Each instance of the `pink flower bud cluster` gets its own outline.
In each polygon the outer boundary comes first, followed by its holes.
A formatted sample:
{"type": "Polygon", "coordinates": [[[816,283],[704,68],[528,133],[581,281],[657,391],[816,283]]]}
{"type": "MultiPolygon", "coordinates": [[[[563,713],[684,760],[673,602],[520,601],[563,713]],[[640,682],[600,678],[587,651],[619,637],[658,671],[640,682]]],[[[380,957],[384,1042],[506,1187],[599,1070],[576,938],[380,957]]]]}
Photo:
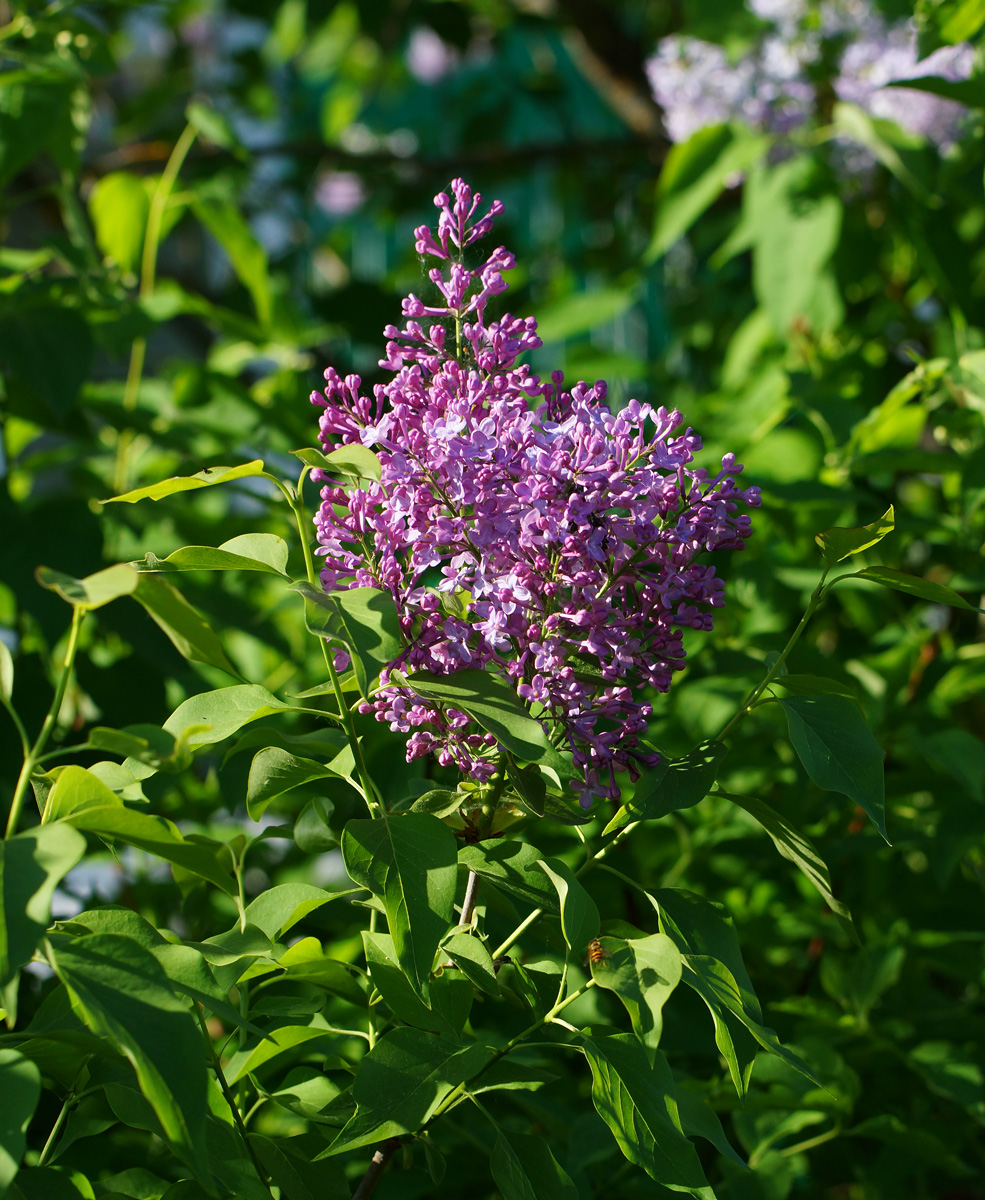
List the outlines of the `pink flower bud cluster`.
{"type": "MultiPolygon", "coordinates": [[[[652,711],[646,689],[665,691],[684,662],[682,628],[709,629],[724,592],[714,568],[697,561],[706,550],[741,549],[752,528],[740,505],[758,506],[758,489],[737,487],[740,466],[729,453],[715,476],[691,465],[701,440],[681,423],[681,413],[632,401],[618,414],[606,407],[604,382],[564,389],[559,371],[545,384],[517,357],[540,343],[533,318],[485,321],[487,302],[507,289],[502,273],[515,262],[501,247],[476,266],[465,265],[471,245],[488,233],[501,204],[476,217],[480,198],[460,179],[434,200],[440,214],[436,236],[426,226],[416,230],[417,250],[444,262],[429,273],[440,297],[431,305],[411,295],[403,302],[405,325],[387,328],[386,368],[393,378],[364,394],[360,378],[326,371],[327,389],[311,399],[323,408],[319,434],[326,449],[355,442],[374,449],[382,466],[382,480],[348,492],[328,479],[316,524],[326,590],[371,586],[390,591],[398,607],[406,648],[392,669],[446,674],[477,667],[505,677],[560,750],[571,752],[584,808],[598,797],[618,798],[615,774],[657,761],[640,743],[652,711]]],[[[463,712],[423,699],[384,671],[379,689],[363,709],[408,735],[407,760],[431,753],[479,782],[490,778],[499,766],[500,746],[463,712]]]]}

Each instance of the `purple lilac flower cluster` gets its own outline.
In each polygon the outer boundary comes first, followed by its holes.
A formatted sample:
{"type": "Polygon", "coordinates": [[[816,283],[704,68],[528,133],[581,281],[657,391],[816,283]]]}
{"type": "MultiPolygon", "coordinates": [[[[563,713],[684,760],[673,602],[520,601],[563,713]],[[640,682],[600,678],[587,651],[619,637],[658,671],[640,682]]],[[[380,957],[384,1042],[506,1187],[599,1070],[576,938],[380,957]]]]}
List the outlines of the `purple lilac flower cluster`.
{"type": "MultiPolygon", "coordinates": [[[[440,297],[431,305],[412,294],[403,302],[404,327],[387,326],[385,368],[393,377],[365,395],[358,376],[326,371],[327,388],[311,400],[323,408],[319,434],[325,447],[357,443],[373,448],[381,463],[382,480],[348,492],[328,479],[315,522],[327,591],[368,585],[390,591],[398,607],[407,648],[390,669],[445,674],[478,667],[505,677],[561,750],[570,750],[581,777],[576,785],[585,808],[599,797],[618,798],[615,774],[657,761],[640,742],[652,710],[641,689],[667,690],[674,672],[684,665],[683,628],[711,629],[712,609],[723,604],[723,586],[714,569],[697,561],[706,550],[741,549],[752,528],[740,505],[758,506],[758,488],[739,489],[735,479],[742,468],[729,453],[715,476],[691,465],[701,440],[682,425],[681,413],[632,401],[618,414],[608,410],[604,382],[564,389],[560,371],[544,384],[518,357],[540,343],[533,318],[486,319],[487,302],[507,289],[503,274],[515,261],[502,246],[473,268],[463,261],[503,207],[497,202],[478,216],[480,197],[459,179],[434,200],[440,212],[436,235],[424,225],[415,231],[417,251],[442,262],[429,273],[440,297]]],[[[408,734],[407,760],[431,753],[479,782],[497,771],[500,747],[463,712],[425,700],[386,670],[364,711],[408,734]]]]}

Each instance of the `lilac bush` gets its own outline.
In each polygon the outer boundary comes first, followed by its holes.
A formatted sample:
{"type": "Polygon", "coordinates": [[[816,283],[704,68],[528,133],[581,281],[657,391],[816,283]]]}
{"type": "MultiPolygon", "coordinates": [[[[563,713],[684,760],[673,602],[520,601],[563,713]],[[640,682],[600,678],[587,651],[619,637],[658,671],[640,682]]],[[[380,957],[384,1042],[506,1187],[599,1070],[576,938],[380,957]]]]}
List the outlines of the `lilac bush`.
{"type": "Polygon", "coordinates": [[[407,760],[431,753],[478,782],[492,779],[501,758],[496,739],[457,709],[423,699],[400,679],[405,670],[443,675],[478,667],[507,679],[558,748],[572,752],[581,806],[620,795],[615,775],[658,760],[642,739],[653,710],[646,689],[664,692],[684,662],[683,629],[712,629],[712,610],[724,603],[722,580],[699,558],[707,551],[741,549],[752,528],[743,507],[759,505],[759,489],[736,484],[742,468],[729,453],[714,474],[693,465],[701,439],[682,423],[681,412],[634,401],[616,414],[607,407],[605,382],[564,387],[560,371],[544,383],[519,356],[541,344],[533,317],[487,320],[487,304],[508,289],[502,273],[515,265],[513,255],[500,246],[474,267],[466,264],[467,251],[490,232],[501,203],[479,216],[480,197],[459,179],[434,199],[440,214],[436,235],[424,225],[416,231],[418,252],[442,262],[428,273],[439,295],[430,305],[411,293],[403,303],[404,327],[387,326],[385,368],[393,377],[364,395],[359,376],[326,371],[327,388],[311,400],[322,407],[320,438],[326,450],[357,443],[373,449],[382,464],[382,479],[349,491],[326,476],[316,526],[326,591],[370,586],[387,590],[397,603],[405,646],[362,709],[408,736],[407,760]]]}
{"type": "MultiPolygon", "coordinates": [[[[957,102],[919,90],[886,86],[923,76],[938,76],[952,81],[968,78],[975,54],[969,44],[943,47],[921,61],[918,50],[916,24],[912,19],[890,23],[868,0],[829,0],[817,5],[804,0],[749,0],[748,8],[765,23],[762,36],[735,58],[722,47],[696,38],[678,35],[664,39],[646,66],[654,96],[664,110],[667,133],[674,142],[686,141],[694,132],[709,125],[738,120],[756,129],[783,134],[815,118],[821,97],[816,72],[831,53],[837,66],[831,84],[836,98],[857,105],[874,117],[893,121],[910,134],[925,139],[944,150],[955,141],[966,110],[957,102]]],[[[870,165],[872,160],[856,153],[849,164],[856,167],[870,165]]]]}

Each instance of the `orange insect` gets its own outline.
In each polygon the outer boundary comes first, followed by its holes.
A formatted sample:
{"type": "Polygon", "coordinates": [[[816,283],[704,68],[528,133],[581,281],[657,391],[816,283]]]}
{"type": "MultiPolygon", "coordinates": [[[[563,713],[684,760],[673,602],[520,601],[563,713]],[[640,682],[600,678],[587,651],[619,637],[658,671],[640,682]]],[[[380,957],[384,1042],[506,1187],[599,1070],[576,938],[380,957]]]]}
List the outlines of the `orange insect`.
{"type": "Polygon", "coordinates": [[[599,966],[606,958],[610,957],[610,953],[601,943],[599,939],[595,938],[590,941],[588,945],[588,949],[587,962],[591,965],[593,969],[599,966]]]}

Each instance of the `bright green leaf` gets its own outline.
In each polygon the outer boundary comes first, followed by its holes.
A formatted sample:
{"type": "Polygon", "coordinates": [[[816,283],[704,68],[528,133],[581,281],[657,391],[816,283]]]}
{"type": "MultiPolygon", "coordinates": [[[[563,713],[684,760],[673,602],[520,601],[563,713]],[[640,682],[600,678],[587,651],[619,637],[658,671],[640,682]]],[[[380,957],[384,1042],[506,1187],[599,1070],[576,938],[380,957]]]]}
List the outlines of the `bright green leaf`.
{"type": "Polygon", "coordinates": [[[80,580],[46,567],[38,567],[35,573],[37,581],[46,589],[54,591],[69,603],[86,611],[96,609],[120,597],[134,593],[140,581],[140,574],[127,564],[117,564],[80,580]]]}
{"type": "Polygon", "coordinates": [[[290,451],[306,465],[321,469],[333,476],[344,475],[356,480],[369,481],[380,481],[382,468],[379,459],[368,447],[356,443],[338,447],[326,453],[313,447],[290,451]]]}
{"type": "Polygon", "coordinates": [[[264,467],[262,460],[254,460],[248,463],[235,467],[218,466],[205,468],[192,476],[178,476],[107,499],[103,503],[123,502],[135,503],[143,499],[159,500],[176,493],[207,487],[243,478],[259,476],[263,473],[264,467]]]}
{"type": "Polygon", "coordinates": [[[441,942],[441,948],[474,986],[491,995],[498,996],[500,992],[493,961],[485,943],[472,933],[452,933],[441,942]]]}
{"type": "Polygon", "coordinates": [[[527,843],[513,840],[464,845],[459,852],[459,862],[465,867],[510,894],[553,915],[561,913],[556,890],[539,866],[542,856],[537,848],[527,843]]]}
{"type": "Polygon", "coordinates": [[[134,273],[139,261],[149,209],[149,199],[141,178],[124,171],[117,171],[104,176],[98,180],[89,198],[89,213],[92,220],[97,244],[105,256],[113,260],[123,272],[134,273]]]}
{"type": "Polygon", "coordinates": [[[849,528],[837,527],[828,529],[816,535],[815,541],[821,549],[825,562],[830,566],[877,544],[895,528],[894,508],[890,506],[886,513],[876,521],[866,526],[849,528]]]}
{"type": "Polygon", "coordinates": [[[681,954],[674,942],[664,934],[659,933],[630,941],[607,936],[599,940],[604,956],[591,964],[592,975],[598,985],[616,993],[628,1012],[635,1033],[651,1055],[659,1043],[662,1030],[662,1008],[681,979],[682,968],[681,954]]]}
{"type": "Polygon", "coordinates": [[[398,610],[390,593],[374,588],[362,588],[326,593],[304,581],[290,585],[303,596],[305,603],[305,618],[308,629],[319,636],[329,636],[346,645],[351,652],[353,666],[361,693],[365,698],[370,683],[378,676],[381,670],[399,656],[403,648],[398,610]]]}
{"type": "Polygon", "coordinates": [[[306,883],[285,883],[269,888],[254,899],[246,908],[246,920],[261,929],[269,938],[274,939],[283,935],[307,915],[335,898],[332,893],[306,883]]]}
{"type": "Polygon", "coordinates": [[[598,908],[581,883],[577,880],[569,867],[559,859],[544,859],[537,864],[551,881],[558,893],[560,903],[562,931],[569,949],[577,955],[582,955],[587,951],[588,943],[598,936],[600,925],[598,908]]]}

